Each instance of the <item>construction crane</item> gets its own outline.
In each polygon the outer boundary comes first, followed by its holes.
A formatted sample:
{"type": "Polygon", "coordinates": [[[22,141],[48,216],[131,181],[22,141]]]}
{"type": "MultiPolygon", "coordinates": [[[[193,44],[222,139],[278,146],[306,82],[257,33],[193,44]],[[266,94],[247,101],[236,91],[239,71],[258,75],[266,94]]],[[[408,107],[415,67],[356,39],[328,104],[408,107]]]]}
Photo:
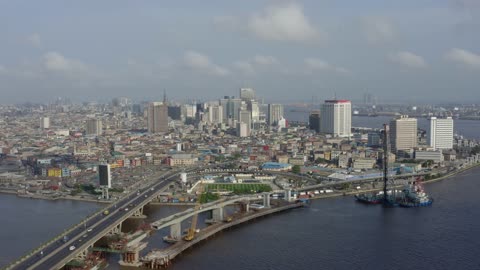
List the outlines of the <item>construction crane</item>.
{"type": "Polygon", "coordinates": [[[200,180],[199,185],[198,191],[197,192],[198,196],[197,197],[197,201],[195,205],[194,212],[195,213],[192,218],[191,227],[187,230],[187,234],[184,236],[184,240],[189,241],[193,240],[195,236],[198,217],[198,212],[201,208],[201,197],[203,193],[203,189],[204,185],[202,180],[200,180]]]}

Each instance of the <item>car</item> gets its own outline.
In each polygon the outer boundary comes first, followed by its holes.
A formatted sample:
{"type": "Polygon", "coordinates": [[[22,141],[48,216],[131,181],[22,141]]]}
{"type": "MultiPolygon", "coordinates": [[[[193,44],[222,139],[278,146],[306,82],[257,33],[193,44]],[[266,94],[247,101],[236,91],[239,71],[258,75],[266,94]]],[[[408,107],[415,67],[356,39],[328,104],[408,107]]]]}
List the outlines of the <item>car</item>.
{"type": "Polygon", "coordinates": [[[82,242],[82,239],[79,239],[78,242],[82,242]]]}
{"type": "Polygon", "coordinates": [[[147,196],[149,195],[144,195],[145,198],[149,197],[147,196]]]}
{"type": "Polygon", "coordinates": [[[86,230],[88,231],[86,232],[91,232],[92,230],[92,228],[90,228],[86,230]]]}
{"type": "Polygon", "coordinates": [[[127,211],[130,209],[126,208],[123,210],[127,211]]]}
{"type": "Polygon", "coordinates": [[[72,245],[72,246],[69,247],[70,252],[71,251],[75,250],[76,247],[72,245]]]}
{"type": "Polygon", "coordinates": [[[88,234],[86,234],[82,236],[85,238],[88,237],[88,234]]]}

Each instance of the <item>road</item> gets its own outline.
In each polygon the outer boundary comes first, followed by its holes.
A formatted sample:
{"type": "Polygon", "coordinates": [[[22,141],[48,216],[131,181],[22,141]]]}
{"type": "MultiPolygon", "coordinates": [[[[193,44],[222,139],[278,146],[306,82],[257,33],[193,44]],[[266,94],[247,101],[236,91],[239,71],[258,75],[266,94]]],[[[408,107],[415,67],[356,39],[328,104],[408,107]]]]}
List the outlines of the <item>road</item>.
{"type": "Polygon", "coordinates": [[[169,172],[154,183],[145,188],[141,189],[139,194],[135,192],[109,206],[109,214],[105,216],[103,213],[99,213],[92,217],[85,226],[79,226],[67,234],[69,240],[65,243],[61,240],[51,243],[43,249],[43,256],[39,253],[32,256],[11,269],[52,269],[58,262],[79,249],[83,251],[85,243],[107,228],[123,219],[127,216],[131,216],[131,211],[125,211],[125,208],[130,208],[130,205],[137,205],[147,200],[151,200],[150,196],[170,183],[172,179],[179,172],[169,172]],[[75,245],[75,250],[71,252],[70,247],[75,245]]]}

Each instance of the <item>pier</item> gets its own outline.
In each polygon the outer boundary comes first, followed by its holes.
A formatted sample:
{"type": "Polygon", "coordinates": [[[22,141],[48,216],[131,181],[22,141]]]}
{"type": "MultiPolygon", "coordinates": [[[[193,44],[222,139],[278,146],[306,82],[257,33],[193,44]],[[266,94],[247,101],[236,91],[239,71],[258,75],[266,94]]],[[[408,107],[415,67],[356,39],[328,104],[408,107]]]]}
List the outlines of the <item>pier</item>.
{"type": "Polygon", "coordinates": [[[168,247],[164,249],[151,251],[139,260],[143,263],[143,266],[152,269],[160,269],[169,266],[173,259],[184,251],[205,240],[219,232],[224,230],[241,224],[257,218],[292,209],[303,207],[305,203],[289,203],[279,200],[278,203],[272,201],[272,208],[265,208],[254,211],[248,211],[233,217],[231,221],[218,222],[203,229],[198,232],[193,240],[189,241],[186,241],[182,239],[168,247]],[[278,204],[274,207],[273,204],[278,204]]]}

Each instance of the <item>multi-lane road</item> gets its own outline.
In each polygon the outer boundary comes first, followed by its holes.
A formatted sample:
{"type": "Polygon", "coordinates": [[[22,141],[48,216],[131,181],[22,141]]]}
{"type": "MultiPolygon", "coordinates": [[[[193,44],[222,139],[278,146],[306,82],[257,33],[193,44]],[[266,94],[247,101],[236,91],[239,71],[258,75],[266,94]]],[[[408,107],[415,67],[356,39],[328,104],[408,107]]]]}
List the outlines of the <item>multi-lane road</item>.
{"type": "Polygon", "coordinates": [[[87,243],[102,236],[101,233],[111,226],[120,222],[132,215],[132,207],[139,205],[151,200],[151,196],[168,185],[178,172],[173,171],[167,173],[157,181],[147,187],[134,192],[116,202],[108,207],[109,214],[98,213],[87,221],[89,223],[83,226],[78,226],[72,231],[67,234],[68,240],[65,242],[61,239],[48,245],[41,251],[25,260],[11,269],[54,269],[62,261],[71,255],[88,247],[87,243]]]}

